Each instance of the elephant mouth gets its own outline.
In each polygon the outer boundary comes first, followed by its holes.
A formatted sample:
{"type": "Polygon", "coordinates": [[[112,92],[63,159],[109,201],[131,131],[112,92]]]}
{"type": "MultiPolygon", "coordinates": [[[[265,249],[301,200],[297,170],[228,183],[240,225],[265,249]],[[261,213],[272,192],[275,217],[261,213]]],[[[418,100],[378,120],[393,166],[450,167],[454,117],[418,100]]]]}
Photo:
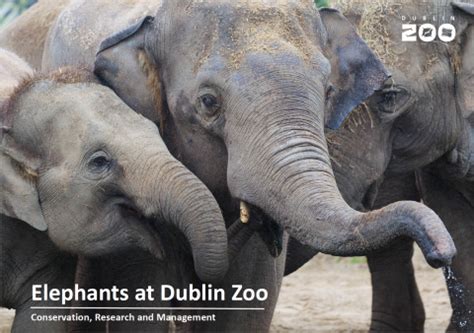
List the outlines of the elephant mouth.
{"type": "Polygon", "coordinates": [[[135,207],[132,203],[128,202],[122,202],[117,204],[122,216],[125,218],[133,218],[141,221],[145,221],[147,220],[143,214],[139,211],[137,207],[135,207]]]}
{"type": "Polygon", "coordinates": [[[283,233],[284,229],[275,221],[258,207],[245,202],[246,201],[240,201],[240,221],[245,224],[252,224],[252,227],[256,228],[260,237],[273,257],[277,257],[281,254],[283,246],[283,233]]]}
{"type": "Polygon", "coordinates": [[[121,196],[113,199],[112,204],[118,212],[118,217],[121,223],[125,222],[136,227],[136,229],[142,230],[142,232],[150,237],[151,242],[146,242],[148,245],[140,244],[157,259],[163,259],[164,255],[164,251],[160,234],[160,230],[158,230],[156,220],[154,217],[148,217],[140,211],[141,210],[128,199],[121,196]]]}

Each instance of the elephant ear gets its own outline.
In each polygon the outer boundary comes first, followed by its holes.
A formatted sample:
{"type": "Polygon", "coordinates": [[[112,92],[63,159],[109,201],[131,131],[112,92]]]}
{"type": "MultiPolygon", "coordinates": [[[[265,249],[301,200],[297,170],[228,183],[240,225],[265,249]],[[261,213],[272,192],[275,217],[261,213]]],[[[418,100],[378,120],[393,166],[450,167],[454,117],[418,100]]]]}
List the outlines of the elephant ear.
{"type": "Polygon", "coordinates": [[[27,223],[38,230],[45,231],[47,228],[43,215],[36,186],[37,171],[40,165],[40,161],[24,150],[14,141],[10,134],[13,121],[13,114],[11,104],[11,99],[20,84],[21,80],[30,77],[34,74],[28,64],[14,54],[4,50],[0,50],[0,62],[3,66],[0,70],[0,75],[1,79],[0,86],[0,214],[21,220],[27,223]]]}
{"type": "Polygon", "coordinates": [[[390,76],[382,63],[357,33],[353,25],[337,10],[328,8],[320,9],[320,15],[327,34],[326,55],[330,61],[331,65],[331,75],[330,80],[335,90],[333,94],[329,97],[326,118],[326,126],[332,129],[336,129],[340,127],[351,111],[374,93],[381,88],[383,84],[390,76]]]}
{"type": "Polygon", "coordinates": [[[36,185],[37,175],[37,171],[40,165],[39,160],[31,156],[25,152],[14,143],[12,138],[5,132],[7,130],[2,126],[1,135],[0,158],[1,171],[0,176],[0,190],[1,196],[0,213],[7,216],[21,220],[27,223],[38,230],[43,231],[47,230],[47,226],[44,219],[40,203],[36,185]]]}
{"type": "Polygon", "coordinates": [[[472,22],[472,18],[474,15],[474,4],[472,4],[456,1],[454,1],[451,3],[454,9],[458,9],[471,16],[471,24],[472,22]]]}
{"type": "Polygon", "coordinates": [[[457,104],[465,118],[470,120],[472,125],[474,122],[474,24],[474,4],[470,4],[458,2],[453,2],[452,5],[455,13],[459,13],[462,20],[462,30],[457,32],[460,36],[460,50],[459,59],[456,60],[457,64],[456,87],[456,92],[457,104]]]}
{"type": "Polygon", "coordinates": [[[103,83],[111,88],[134,110],[155,122],[159,122],[161,110],[161,92],[159,76],[154,65],[151,57],[149,57],[145,49],[145,36],[146,30],[150,27],[153,20],[152,16],[146,16],[133,25],[109,37],[102,42],[97,53],[94,68],[94,73],[101,79],[103,83]]]}

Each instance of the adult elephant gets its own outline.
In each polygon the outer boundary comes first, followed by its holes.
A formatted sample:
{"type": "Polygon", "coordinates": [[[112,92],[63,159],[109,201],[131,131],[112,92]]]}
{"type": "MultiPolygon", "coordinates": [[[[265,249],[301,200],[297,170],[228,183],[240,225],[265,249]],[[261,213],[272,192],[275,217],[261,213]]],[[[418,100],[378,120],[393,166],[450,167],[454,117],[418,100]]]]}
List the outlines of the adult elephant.
{"type": "Polygon", "coordinates": [[[441,216],[459,248],[459,252],[452,265],[452,272],[447,273],[448,288],[454,310],[448,330],[467,331],[474,331],[474,272],[470,254],[473,248],[474,228],[473,222],[474,206],[474,65],[474,2],[468,3],[453,2],[454,13],[461,16],[461,20],[456,25],[462,41],[461,47],[456,54],[458,61],[455,86],[456,90],[456,113],[462,116],[464,120],[465,132],[454,148],[441,158],[430,165],[417,172],[417,179],[423,201],[441,216]],[[453,279],[463,286],[464,290],[453,287],[453,279]]]}
{"type": "Polygon", "coordinates": [[[418,172],[417,178],[424,202],[431,207],[442,217],[456,242],[460,250],[451,267],[451,271],[445,272],[453,311],[448,331],[455,331],[465,332],[474,330],[474,271],[470,254],[473,247],[472,239],[474,235],[472,220],[474,213],[474,182],[463,179],[454,179],[445,175],[439,168],[438,163],[435,164],[418,172]]]}
{"type": "MultiPolygon", "coordinates": [[[[386,50],[379,50],[388,68],[393,74],[393,80],[383,91],[368,102],[370,108],[395,119],[392,132],[392,155],[385,174],[386,181],[380,186],[376,205],[382,205],[408,197],[419,198],[441,215],[448,229],[454,237],[460,255],[453,261],[453,273],[465,284],[466,290],[474,289],[472,282],[468,277],[471,271],[470,250],[472,246],[470,240],[474,230],[469,222],[469,199],[460,200],[452,192],[468,193],[472,183],[473,160],[472,89],[473,57],[473,4],[456,2],[451,5],[445,1],[438,1],[429,5],[415,4],[398,8],[395,3],[387,5],[388,12],[393,12],[377,24],[384,24],[387,36],[371,36],[372,41],[384,38],[390,41],[386,50]],[[416,42],[407,47],[401,40],[401,26],[398,16],[420,16],[424,13],[433,13],[439,17],[455,17],[455,21],[451,21],[455,28],[456,38],[450,43],[436,42],[432,43],[416,42]],[[452,188],[446,187],[444,194],[439,190],[445,186],[433,181],[433,172],[419,172],[419,168],[434,169],[431,165],[436,163],[439,182],[443,183],[443,179],[451,179],[452,188]],[[442,205],[439,199],[449,195],[452,201],[442,205]],[[459,206],[465,207],[458,211],[459,206]]],[[[368,260],[374,289],[372,329],[377,330],[391,328],[421,330],[423,326],[424,312],[414,278],[409,246],[406,242],[377,256],[370,256],[368,260]]],[[[452,328],[465,329],[458,324],[465,320],[471,328],[474,323],[472,314],[474,302],[471,295],[466,297],[466,305],[471,312],[467,311],[462,319],[455,315],[452,328]]],[[[360,21],[369,19],[367,10],[360,21]]],[[[452,300],[456,291],[450,289],[452,300]]],[[[355,7],[348,11],[357,12],[355,7]]]]}
{"type": "Polygon", "coordinates": [[[43,51],[43,45],[48,32],[57,16],[65,7],[71,1],[67,0],[40,0],[19,16],[0,29],[0,47],[9,50],[26,61],[33,69],[40,70],[41,66],[43,51]]]}
{"type": "MultiPolygon", "coordinates": [[[[427,4],[404,5],[401,9],[397,3],[388,1],[381,5],[387,16],[378,17],[379,7],[359,4],[349,6],[341,1],[338,6],[359,29],[361,35],[372,42],[371,46],[378,52],[393,75],[378,92],[355,112],[351,116],[341,129],[334,131],[328,129],[329,147],[338,185],[347,201],[353,206],[365,210],[383,206],[398,200],[422,200],[442,216],[454,238],[461,253],[453,262],[454,271],[466,285],[468,290],[474,288],[469,277],[471,267],[469,258],[472,227],[469,222],[469,196],[473,171],[472,79],[474,54],[472,21],[473,5],[465,3],[456,3],[452,6],[443,1],[427,4]],[[455,17],[456,39],[451,43],[401,42],[401,17],[421,16],[430,12],[442,17],[455,17]],[[446,196],[453,198],[451,202],[440,203],[446,196]],[[446,179],[451,179],[452,187],[445,185],[446,179]],[[419,169],[424,167],[428,168],[420,175],[419,169]],[[432,178],[435,173],[441,178],[432,178]]],[[[413,251],[411,243],[400,240],[393,247],[368,257],[368,262],[372,273],[373,297],[372,330],[398,329],[403,331],[423,330],[424,310],[416,285],[411,260],[413,251]]],[[[304,247],[292,240],[288,251],[291,260],[287,260],[287,273],[291,273],[315,254],[313,250],[304,247]]],[[[467,297],[467,305],[472,308],[473,301],[467,297]]],[[[472,322],[472,315],[468,315],[468,319],[472,322]]]]}
{"type": "MultiPolygon", "coordinates": [[[[342,198],[337,188],[328,153],[324,132],[325,116],[329,125],[337,127],[353,108],[374,92],[388,77],[382,65],[344,17],[334,10],[317,11],[311,1],[274,3],[180,1],[157,4],[155,18],[135,16],[136,23],[101,42],[101,38],[89,38],[87,48],[80,48],[77,43],[86,31],[91,36],[105,35],[109,21],[116,28],[123,13],[127,24],[130,5],[105,2],[101,4],[77,1],[61,13],[49,35],[42,64],[47,68],[73,63],[95,64],[95,72],[137,111],[158,122],[170,151],[203,181],[215,195],[228,221],[239,216],[239,200],[251,205],[252,214],[262,213],[282,226],[299,241],[320,251],[336,255],[363,254],[380,247],[402,234],[413,238],[420,244],[428,261],[435,267],[449,262],[455,251],[438,217],[423,205],[412,202],[400,202],[370,213],[361,213],[350,208],[342,198]]],[[[212,328],[218,330],[268,330],[283,273],[285,256],[275,259],[268,254],[259,238],[254,236],[246,245],[232,266],[223,284],[231,293],[231,284],[238,283],[248,287],[269,289],[270,297],[266,302],[248,302],[249,306],[265,306],[266,312],[239,312],[219,315],[212,328]]],[[[197,324],[194,329],[207,329],[197,324]]]]}

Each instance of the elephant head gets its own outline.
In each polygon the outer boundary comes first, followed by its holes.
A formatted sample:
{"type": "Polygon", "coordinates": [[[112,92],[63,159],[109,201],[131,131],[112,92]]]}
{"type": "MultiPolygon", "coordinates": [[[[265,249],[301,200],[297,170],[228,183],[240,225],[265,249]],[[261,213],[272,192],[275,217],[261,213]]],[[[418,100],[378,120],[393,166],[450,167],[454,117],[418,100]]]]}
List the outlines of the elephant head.
{"type": "Polygon", "coordinates": [[[357,25],[362,36],[372,42],[372,46],[392,74],[392,78],[385,83],[381,90],[368,100],[367,104],[384,122],[391,124],[392,156],[388,169],[390,173],[400,173],[412,171],[425,166],[445,155],[445,171],[459,178],[469,175],[474,169],[473,121],[474,117],[473,88],[473,53],[474,27],[472,27],[474,4],[439,0],[428,3],[418,2],[401,6],[395,1],[385,1],[383,5],[387,15],[378,18],[376,12],[381,8],[352,4],[345,9],[343,0],[339,6],[357,25]],[[403,41],[403,25],[408,23],[417,27],[414,33],[415,41],[403,41]],[[422,41],[419,36],[425,31],[431,32],[433,41],[422,41]],[[430,18],[434,16],[437,21],[422,21],[423,16],[430,18]],[[402,21],[403,17],[408,18],[419,17],[416,21],[402,21]],[[359,22],[372,22],[369,28],[359,22]],[[432,25],[423,27],[423,23],[432,25]],[[383,26],[383,29],[373,28],[383,26]]]}
{"type": "Polygon", "coordinates": [[[190,244],[198,277],[207,281],[220,279],[228,270],[227,237],[221,211],[211,193],[200,181],[170,154],[153,123],[132,110],[109,89],[97,83],[92,74],[84,71],[64,69],[46,76],[36,75],[23,81],[8,98],[2,102],[2,135],[1,140],[2,184],[1,213],[21,220],[40,230],[47,230],[49,236],[61,249],[88,256],[104,255],[134,246],[147,250],[158,257],[176,249],[163,248],[165,241],[160,237],[161,233],[173,235],[175,229],[183,233],[190,244]]]}
{"type": "Polygon", "coordinates": [[[353,210],[342,199],[335,182],[324,134],[324,126],[338,127],[351,110],[378,89],[388,76],[382,64],[362,40],[347,20],[335,10],[316,10],[312,1],[214,1],[165,1],[154,18],[148,17],[103,41],[95,62],[95,73],[133,108],[143,114],[159,119],[161,131],[170,151],[200,178],[211,190],[225,212],[239,210],[236,201],[240,200],[258,208],[282,226],[299,241],[323,252],[336,255],[351,255],[360,254],[380,246],[400,235],[409,235],[418,241],[431,264],[438,265],[449,262],[456,250],[440,219],[430,210],[418,203],[400,202],[380,210],[364,214],[353,210]]]}

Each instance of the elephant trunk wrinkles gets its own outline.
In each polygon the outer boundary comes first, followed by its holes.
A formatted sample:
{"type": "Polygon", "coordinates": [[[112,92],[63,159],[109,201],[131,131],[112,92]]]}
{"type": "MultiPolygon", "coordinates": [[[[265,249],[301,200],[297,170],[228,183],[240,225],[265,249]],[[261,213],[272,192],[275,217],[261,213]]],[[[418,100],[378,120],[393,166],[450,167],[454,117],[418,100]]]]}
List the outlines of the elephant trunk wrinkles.
{"type": "Polygon", "coordinates": [[[375,211],[364,213],[353,210],[343,199],[338,189],[330,163],[327,146],[324,136],[323,123],[317,114],[307,111],[318,106],[309,100],[293,99],[290,104],[281,98],[272,100],[267,117],[272,122],[262,126],[262,122],[252,119],[245,124],[246,129],[258,134],[253,136],[246,134],[230,138],[228,182],[234,196],[259,207],[285,228],[294,237],[300,242],[328,254],[344,256],[361,255],[385,246],[397,236],[407,236],[413,238],[420,246],[428,262],[435,267],[449,264],[456,251],[452,240],[440,218],[431,210],[420,203],[412,202],[398,202],[375,211]],[[241,145],[249,148],[242,153],[241,145]],[[259,128],[250,128],[257,124],[259,128]]]}
{"type": "MultiPolygon", "coordinates": [[[[211,193],[203,183],[179,162],[173,158],[165,147],[161,147],[161,151],[148,153],[141,151],[140,156],[135,162],[146,166],[147,175],[139,174],[130,177],[136,181],[136,205],[149,217],[157,217],[158,221],[166,221],[176,226],[184,235],[188,241],[192,250],[194,264],[196,272],[200,279],[207,282],[215,282],[221,280],[227,272],[228,268],[227,236],[224,219],[217,203],[211,193]],[[148,160],[144,160],[143,156],[149,156],[148,160]]],[[[150,143],[148,147],[156,148],[157,143],[150,143]]]]}

